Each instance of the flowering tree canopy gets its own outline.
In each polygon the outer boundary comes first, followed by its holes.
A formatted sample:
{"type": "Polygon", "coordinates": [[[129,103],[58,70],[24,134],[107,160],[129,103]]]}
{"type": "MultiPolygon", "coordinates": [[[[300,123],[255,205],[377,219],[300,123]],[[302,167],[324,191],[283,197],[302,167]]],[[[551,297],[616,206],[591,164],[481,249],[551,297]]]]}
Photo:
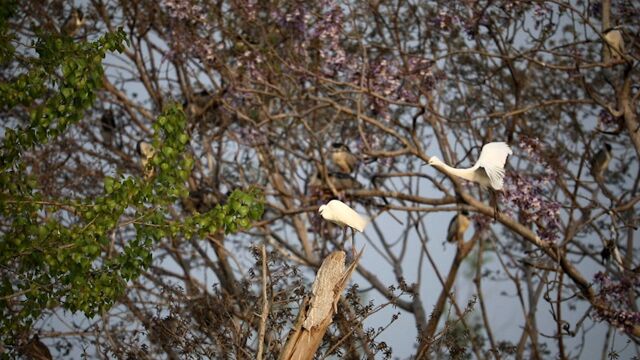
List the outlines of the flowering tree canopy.
{"type": "Polygon", "coordinates": [[[33,356],[36,347],[61,355],[119,358],[278,358],[312,293],[311,282],[322,261],[335,250],[353,246],[341,228],[320,218],[318,207],[338,198],[371,220],[363,233],[354,236],[355,247],[365,249],[345,294],[336,305],[336,315],[316,355],[367,358],[579,358],[584,352],[637,356],[640,337],[638,228],[640,132],[640,36],[640,8],[636,1],[456,0],[417,1],[147,0],[93,0],[86,2],[0,0],[0,110],[2,117],[0,224],[0,348],[5,354],[33,356]],[[472,167],[485,143],[506,141],[514,152],[507,160],[504,189],[495,192],[427,166],[432,155],[455,167],[472,167]],[[458,236],[447,244],[447,225],[455,215],[458,236]]]}

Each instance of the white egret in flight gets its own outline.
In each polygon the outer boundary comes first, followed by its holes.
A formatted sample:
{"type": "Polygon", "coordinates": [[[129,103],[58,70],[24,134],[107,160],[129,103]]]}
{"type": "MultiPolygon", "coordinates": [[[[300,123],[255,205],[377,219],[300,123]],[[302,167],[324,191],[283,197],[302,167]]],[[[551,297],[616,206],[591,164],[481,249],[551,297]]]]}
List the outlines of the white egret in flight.
{"type": "Polygon", "coordinates": [[[451,167],[443,162],[438,158],[434,156],[429,159],[429,165],[433,166],[444,172],[479,184],[484,188],[489,188],[491,190],[491,199],[494,209],[494,220],[499,212],[495,191],[502,190],[504,183],[504,177],[505,173],[504,168],[507,157],[513,153],[510,147],[504,142],[493,142],[485,144],[475,165],[469,168],[460,169],[451,167]]]}
{"type": "Polygon", "coordinates": [[[483,187],[492,188],[500,191],[503,187],[505,174],[504,169],[507,157],[513,153],[509,146],[504,142],[493,142],[484,145],[478,160],[474,166],[470,168],[460,169],[449,166],[443,162],[438,158],[434,156],[429,159],[429,165],[433,166],[447,173],[479,184],[483,187]]]}

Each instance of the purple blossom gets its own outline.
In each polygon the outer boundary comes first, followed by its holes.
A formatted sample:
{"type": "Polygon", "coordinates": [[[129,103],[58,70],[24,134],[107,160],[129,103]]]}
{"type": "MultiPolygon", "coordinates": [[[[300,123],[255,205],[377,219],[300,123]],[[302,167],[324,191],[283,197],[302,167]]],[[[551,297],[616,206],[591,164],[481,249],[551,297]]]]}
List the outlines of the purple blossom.
{"type": "Polygon", "coordinates": [[[269,142],[267,137],[264,132],[259,130],[254,127],[241,127],[238,131],[238,142],[244,145],[254,147],[262,145],[268,145],[269,142]]]}
{"type": "Polygon", "coordinates": [[[306,45],[304,41],[307,35],[308,27],[311,17],[311,16],[303,6],[300,4],[292,10],[279,9],[271,11],[271,16],[279,26],[282,29],[288,32],[294,32],[295,34],[294,38],[302,40],[301,44],[306,45]]]}
{"type": "Polygon", "coordinates": [[[422,77],[431,74],[431,67],[435,64],[431,60],[421,57],[414,57],[409,58],[407,62],[408,73],[412,75],[422,77]]]}
{"type": "Polygon", "coordinates": [[[532,138],[525,136],[520,136],[520,141],[518,145],[523,151],[527,153],[528,157],[537,160],[535,161],[540,161],[541,157],[541,153],[543,149],[543,145],[538,138],[532,138]]]}
{"type": "Polygon", "coordinates": [[[598,125],[597,125],[599,129],[606,130],[617,129],[620,125],[621,118],[617,118],[612,115],[609,111],[602,109],[598,116],[598,125]]]}
{"type": "Polygon", "coordinates": [[[484,230],[490,226],[493,220],[492,218],[479,213],[473,213],[470,217],[470,218],[473,222],[475,231],[479,231],[484,230]]]}
{"type": "MultiPolygon", "coordinates": [[[[434,62],[428,59],[420,57],[410,57],[407,62],[407,73],[405,77],[405,80],[414,84],[425,91],[430,91],[434,89],[438,83],[446,79],[446,75],[445,73],[434,68],[434,62]]],[[[401,90],[405,90],[404,85],[401,90]]]]}
{"type": "Polygon", "coordinates": [[[633,299],[629,296],[629,291],[636,291],[640,285],[640,277],[637,273],[625,272],[618,280],[612,280],[609,274],[598,272],[594,277],[594,283],[600,288],[597,297],[603,306],[597,308],[594,311],[595,318],[602,321],[606,321],[617,327],[623,331],[630,332],[634,326],[640,325],[640,312],[629,311],[633,305],[633,299]]]}
{"type": "Polygon", "coordinates": [[[213,30],[211,23],[207,17],[207,11],[203,6],[189,0],[163,0],[162,4],[164,5],[169,16],[169,23],[170,31],[168,32],[172,50],[171,54],[173,58],[177,58],[183,54],[192,55],[201,60],[204,64],[213,65],[217,59],[216,53],[222,45],[217,45],[208,36],[200,34],[210,34],[213,30]]]}
{"type": "Polygon", "coordinates": [[[206,24],[207,20],[203,7],[189,0],[165,0],[161,3],[167,8],[170,17],[174,19],[182,22],[206,24]]]}
{"type": "Polygon", "coordinates": [[[561,205],[554,201],[546,199],[545,194],[545,188],[550,186],[549,176],[545,175],[536,177],[528,177],[516,173],[506,178],[506,183],[503,192],[503,196],[506,203],[510,206],[512,211],[517,212],[522,220],[524,224],[537,224],[537,235],[544,241],[554,241],[558,238],[558,234],[560,229],[560,211],[561,205]]]}
{"type": "MultiPolygon", "coordinates": [[[[371,93],[376,94],[369,97],[369,108],[375,113],[385,120],[390,120],[389,105],[387,99],[393,101],[404,101],[408,99],[416,100],[418,95],[403,87],[410,82],[403,80],[403,75],[399,61],[382,58],[369,64],[369,70],[367,74],[366,83],[361,85],[367,87],[371,93]]],[[[356,81],[360,79],[353,79],[356,81]]]]}
{"type": "Polygon", "coordinates": [[[255,21],[257,17],[257,9],[258,1],[256,0],[245,0],[238,2],[235,4],[241,11],[242,12],[246,14],[247,18],[247,20],[251,21],[255,21]]]}
{"type": "Polygon", "coordinates": [[[343,28],[343,12],[339,5],[329,1],[326,6],[329,8],[315,24],[310,32],[310,40],[318,39],[322,45],[319,50],[320,56],[325,62],[326,71],[331,73],[342,68],[346,62],[346,54],[340,43],[340,38],[343,28]]]}
{"type": "Polygon", "coordinates": [[[432,23],[441,30],[446,30],[451,27],[452,24],[460,22],[456,14],[452,15],[449,9],[441,9],[436,16],[432,19],[432,23]]]}

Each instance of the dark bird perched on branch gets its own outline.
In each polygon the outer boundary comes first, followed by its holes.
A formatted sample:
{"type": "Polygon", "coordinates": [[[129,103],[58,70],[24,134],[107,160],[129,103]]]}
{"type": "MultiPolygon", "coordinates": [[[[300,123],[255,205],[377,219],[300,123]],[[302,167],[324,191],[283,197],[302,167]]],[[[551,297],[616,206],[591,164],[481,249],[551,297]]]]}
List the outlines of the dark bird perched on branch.
{"type": "Polygon", "coordinates": [[[211,192],[204,189],[198,189],[194,191],[190,191],[188,196],[182,200],[182,205],[184,209],[191,213],[197,212],[202,214],[207,212],[211,210],[219,203],[217,197],[211,192]]]}
{"type": "Polygon", "coordinates": [[[607,59],[607,54],[609,60],[621,60],[625,58],[625,47],[623,35],[623,30],[621,26],[617,26],[605,30],[603,34],[605,42],[605,59],[607,59]]]}
{"type": "Polygon", "coordinates": [[[144,172],[146,178],[152,177],[154,173],[153,169],[148,169],[147,166],[152,157],[155,155],[155,150],[152,145],[144,141],[139,141],[137,145],[137,151],[141,157],[141,166],[144,172]]]}
{"type": "Polygon", "coordinates": [[[503,187],[504,183],[505,170],[504,169],[508,156],[514,154],[509,146],[504,142],[491,142],[483,146],[479,157],[475,165],[469,168],[454,168],[446,164],[437,157],[433,156],[429,159],[429,165],[433,166],[444,172],[464,179],[470,181],[478,183],[481,187],[489,189],[494,211],[494,219],[497,218],[499,211],[496,191],[501,191],[503,187]]]}
{"type": "Polygon", "coordinates": [[[85,21],[83,13],[79,8],[72,9],[70,14],[65,21],[61,28],[62,33],[66,35],[71,37],[75,35],[78,31],[84,24],[85,21]]]}
{"type": "Polygon", "coordinates": [[[21,353],[30,359],[39,360],[51,360],[52,356],[47,346],[40,340],[38,335],[34,334],[33,338],[19,348],[20,353],[21,353]]]}
{"type": "Polygon", "coordinates": [[[214,108],[219,103],[219,99],[211,90],[205,89],[193,94],[183,102],[183,108],[187,115],[191,117],[198,117],[203,115],[210,109],[214,108]]]}
{"type": "Polygon", "coordinates": [[[469,213],[465,209],[462,212],[455,215],[451,220],[448,227],[446,240],[451,243],[458,242],[462,241],[464,238],[464,234],[470,225],[470,221],[468,217],[469,213]]]}
{"type": "Polygon", "coordinates": [[[609,162],[612,158],[612,154],[611,152],[612,148],[610,144],[606,143],[604,145],[596,154],[590,161],[592,175],[598,180],[600,180],[604,174],[608,167],[609,162]]]}
{"type": "Polygon", "coordinates": [[[358,163],[358,158],[353,154],[348,146],[342,143],[332,143],[330,153],[333,164],[342,172],[347,174],[352,173],[355,169],[358,163]]]}
{"type": "Polygon", "coordinates": [[[329,178],[325,179],[319,170],[310,181],[309,186],[315,188],[330,188],[327,181],[330,181],[333,185],[337,191],[340,191],[352,189],[359,189],[363,188],[363,185],[357,181],[354,177],[348,174],[339,172],[327,172],[328,177],[329,178]]]}
{"type": "Polygon", "coordinates": [[[107,109],[103,114],[100,119],[101,135],[102,133],[103,142],[108,145],[112,145],[117,125],[115,119],[113,111],[111,109],[107,109]]]}

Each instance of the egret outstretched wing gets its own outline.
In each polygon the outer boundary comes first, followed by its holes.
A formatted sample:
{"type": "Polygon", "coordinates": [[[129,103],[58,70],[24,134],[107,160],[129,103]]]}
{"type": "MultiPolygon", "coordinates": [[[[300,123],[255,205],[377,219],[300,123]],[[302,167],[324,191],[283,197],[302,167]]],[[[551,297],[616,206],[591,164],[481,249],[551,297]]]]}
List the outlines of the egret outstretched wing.
{"type": "Polygon", "coordinates": [[[494,142],[483,145],[480,156],[475,166],[476,168],[481,167],[485,170],[486,174],[489,178],[492,186],[495,190],[501,190],[504,182],[504,167],[507,157],[513,153],[509,146],[504,142],[494,142]]]}

